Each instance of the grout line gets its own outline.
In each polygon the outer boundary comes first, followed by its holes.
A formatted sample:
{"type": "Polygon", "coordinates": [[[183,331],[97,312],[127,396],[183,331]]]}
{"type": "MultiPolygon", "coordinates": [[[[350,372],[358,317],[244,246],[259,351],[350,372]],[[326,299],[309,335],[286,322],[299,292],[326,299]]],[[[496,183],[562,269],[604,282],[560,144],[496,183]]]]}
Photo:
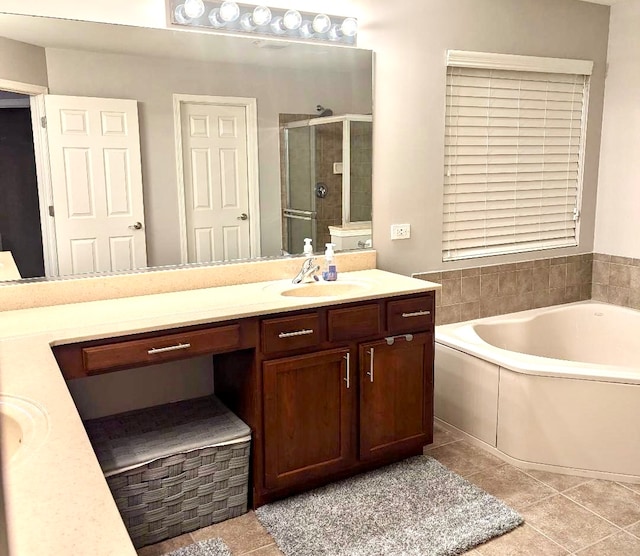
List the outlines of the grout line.
{"type": "Polygon", "coordinates": [[[532,525],[525,520],[525,525],[526,525],[537,532],[544,537],[554,544],[559,547],[563,550],[568,554],[570,554],[570,553],[569,549],[568,549],[550,537],[542,531],[536,527],[532,525]]]}
{"type": "Polygon", "coordinates": [[[620,531],[616,531],[590,544],[583,547],[572,553],[573,554],[579,554],[584,551],[616,535],[620,534],[620,531]]]}
{"type": "Polygon", "coordinates": [[[601,515],[573,499],[567,496],[563,493],[560,493],[560,495],[587,511],[599,518],[605,521],[619,530],[624,531],[623,527],[611,521],[605,517],[601,515]]]}
{"type": "Polygon", "coordinates": [[[243,552],[238,555],[239,556],[246,556],[257,553],[259,551],[269,547],[276,546],[277,549],[277,546],[275,542],[271,543],[263,546],[252,550],[248,552],[243,552]]]}
{"type": "MultiPolygon", "coordinates": [[[[584,480],[584,482],[572,486],[562,491],[558,490],[557,488],[550,484],[532,475],[527,471],[531,471],[528,470],[517,468],[531,478],[552,489],[559,493],[565,492],[574,488],[585,484],[594,480],[593,478],[584,477],[580,477],[576,475],[567,475],[565,476],[578,477],[584,480]]],[[[552,471],[548,473],[553,473],[552,471]]]]}

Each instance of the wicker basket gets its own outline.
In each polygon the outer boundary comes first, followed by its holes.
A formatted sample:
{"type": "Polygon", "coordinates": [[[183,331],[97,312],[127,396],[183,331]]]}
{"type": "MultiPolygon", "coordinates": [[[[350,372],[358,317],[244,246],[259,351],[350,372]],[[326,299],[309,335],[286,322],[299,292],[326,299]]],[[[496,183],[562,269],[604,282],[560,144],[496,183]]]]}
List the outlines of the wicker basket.
{"type": "Polygon", "coordinates": [[[136,548],[151,544],[243,514],[247,511],[250,429],[215,398],[211,397],[151,408],[87,422],[86,428],[124,522],[136,548]]]}

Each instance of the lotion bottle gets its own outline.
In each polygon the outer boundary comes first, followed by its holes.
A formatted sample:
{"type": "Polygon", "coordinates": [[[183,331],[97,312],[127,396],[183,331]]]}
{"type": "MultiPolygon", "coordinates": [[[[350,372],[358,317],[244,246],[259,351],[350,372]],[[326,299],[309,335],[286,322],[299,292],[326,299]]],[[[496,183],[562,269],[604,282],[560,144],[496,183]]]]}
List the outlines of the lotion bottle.
{"type": "Polygon", "coordinates": [[[337,281],[337,270],[335,262],[335,257],[334,250],[335,244],[331,243],[326,243],[325,258],[322,276],[325,281],[337,281]]]}

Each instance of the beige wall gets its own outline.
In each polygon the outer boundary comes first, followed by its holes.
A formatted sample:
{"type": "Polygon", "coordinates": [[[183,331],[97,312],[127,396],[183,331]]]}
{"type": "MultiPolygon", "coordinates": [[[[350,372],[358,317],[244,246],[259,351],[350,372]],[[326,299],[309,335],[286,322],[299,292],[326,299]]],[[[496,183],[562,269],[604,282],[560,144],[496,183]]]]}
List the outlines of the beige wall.
{"type": "MultiPolygon", "coordinates": [[[[445,75],[445,54],[447,49],[473,50],[530,55],[589,59],[595,61],[591,87],[580,247],[541,252],[542,257],[592,252],[606,54],[607,49],[609,10],[607,6],[572,0],[276,0],[269,5],[356,16],[360,21],[359,46],[376,50],[374,121],[374,245],[379,252],[378,267],[403,273],[455,268],[463,265],[441,262],[442,194],[444,148],[443,144],[445,75]],[[390,223],[412,224],[412,239],[392,242],[388,239],[390,223]]],[[[61,16],[153,26],[163,26],[163,0],[115,1],[111,3],[88,3],[77,0],[60,0],[54,8],[36,0],[1,0],[0,7],[21,13],[57,14],[61,16]]],[[[528,259],[531,254],[482,259],[484,265],[528,259]]]]}
{"type": "Polygon", "coordinates": [[[156,266],[180,263],[173,106],[172,93],[207,95],[256,97],[258,109],[258,127],[262,256],[279,256],[281,245],[280,181],[278,113],[314,113],[317,103],[330,107],[337,113],[371,113],[371,74],[355,76],[341,74],[330,67],[317,68],[307,71],[284,69],[266,71],[254,66],[206,63],[179,59],[167,59],[55,49],[47,49],[50,93],[57,94],[137,99],[140,117],[144,190],[149,266],[156,266]]]}
{"type": "Polygon", "coordinates": [[[0,79],[43,86],[47,87],[47,72],[45,54],[44,49],[39,47],[0,37],[0,79]]]}
{"type": "Polygon", "coordinates": [[[640,259],[640,234],[637,229],[640,216],[640,16],[640,0],[624,0],[612,6],[608,56],[608,71],[606,86],[597,207],[595,250],[600,253],[640,259]]]}

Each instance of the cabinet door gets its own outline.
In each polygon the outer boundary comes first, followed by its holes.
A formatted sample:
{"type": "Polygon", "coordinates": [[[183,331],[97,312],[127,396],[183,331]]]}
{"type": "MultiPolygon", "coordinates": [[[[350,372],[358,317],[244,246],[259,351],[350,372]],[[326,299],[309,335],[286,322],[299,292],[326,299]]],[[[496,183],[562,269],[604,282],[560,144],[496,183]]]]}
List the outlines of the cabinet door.
{"type": "Polygon", "coordinates": [[[307,480],[323,476],[348,466],[355,461],[355,448],[353,439],[355,422],[355,375],[350,367],[351,355],[348,349],[334,349],[310,354],[280,359],[263,363],[264,421],[265,443],[265,486],[271,489],[303,484],[307,480]]]}
{"type": "Polygon", "coordinates": [[[422,333],[411,336],[397,337],[390,346],[386,339],[361,345],[359,354],[360,370],[360,459],[365,460],[388,456],[404,449],[418,448],[432,440],[433,409],[433,337],[431,333],[422,333]]]}

